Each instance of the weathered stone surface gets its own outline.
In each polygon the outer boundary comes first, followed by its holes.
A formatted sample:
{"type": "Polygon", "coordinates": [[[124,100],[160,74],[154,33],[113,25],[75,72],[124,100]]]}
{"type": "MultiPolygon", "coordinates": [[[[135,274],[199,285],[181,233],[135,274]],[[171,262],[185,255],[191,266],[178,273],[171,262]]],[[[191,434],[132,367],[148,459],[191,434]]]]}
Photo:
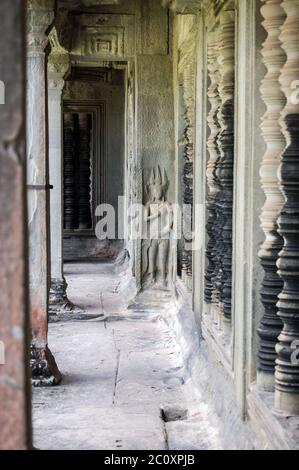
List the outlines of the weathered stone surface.
{"type": "Polygon", "coordinates": [[[75,17],[76,24],[73,30],[72,45],[72,53],[79,56],[92,57],[102,60],[106,60],[133,56],[134,54],[135,29],[134,16],[128,14],[124,15],[108,14],[96,14],[92,15],[84,13],[75,17]]]}
{"type": "Polygon", "coordinates": [[[169,51],[168,39],[169,35],[169,24],[167,12],[162,7],[158,1],[154,0],[143,0],[139,2],[140,12],[140,22],[139,39],[136,45],[139,50],[138,52],[143,55],[154,55],[158,54],[167,55],[169,51]]]}
{"type": "Polygon", "coordinates": [[[23,56],[25,40],[24,33],[25,3],[20,0],[14,2],[4,0],[1,4],[1,14],[0,23],[1,37],[5,42],[5,47],[1,47],[0,58],[1,79],[5,85],[5,104],[0,105],[0,203],[1,207],[0,226],[0,281],[1,291],[0,314],[0,340],[6,357],[1,357],[0,366],[0,449],[13,450],[23,450],[31,447],[30,399],[28,369],[29,360],[28,307],[26,250],[25,243],[26,235],[25,216],[26,212],[24,183],[26,163],[25,156],[25,119],[24,115],[25,75],[23,56]]]}
{"type": "Polygon", "coordinates": [[[298,450],[299,434],[299,416],[289,416],[285,413],[277,412],[274,407],[274,395],[272,392],[260,391],[254,383],[251,387],[248,397],[248,406],[249,404],[248,414],[255,433],[255,445],[259,448],[265,450],[298,450]]]}

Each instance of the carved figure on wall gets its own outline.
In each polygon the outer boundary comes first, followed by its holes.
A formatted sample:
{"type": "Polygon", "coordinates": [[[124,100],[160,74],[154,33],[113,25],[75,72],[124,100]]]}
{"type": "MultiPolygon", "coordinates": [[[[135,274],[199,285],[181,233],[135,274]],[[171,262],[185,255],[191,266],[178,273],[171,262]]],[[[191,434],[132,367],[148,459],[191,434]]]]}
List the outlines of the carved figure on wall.
{"type": "Polygon", "coordinates": [[[142,242],[142,260],[143,286],[157,285],[166,288],[168,275],[172,272],[170,264],[170,245],[172,237],[173,221],[173,210],[172,206],[166,199],[166,195],[168,184],[167,176],[164,169],[163,175],[159,166],[152,169],[149,181],[146,185],[145,189],[147,200],[144,211],[142,242]]]}

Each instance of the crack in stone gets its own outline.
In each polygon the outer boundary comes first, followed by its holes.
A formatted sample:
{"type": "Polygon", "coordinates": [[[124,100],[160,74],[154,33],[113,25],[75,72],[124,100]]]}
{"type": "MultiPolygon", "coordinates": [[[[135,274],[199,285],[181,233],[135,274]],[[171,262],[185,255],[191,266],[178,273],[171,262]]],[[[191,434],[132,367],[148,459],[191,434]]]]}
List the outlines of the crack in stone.
{"type": "Polygon", "coordinates": [[[167,431],[166,422],[162,419],[163,426],[163,430],[165,445],[165,450],[170,450],[169,445],[168,435],[167,431]]]}
{"type": "Polygon", "coordinates": [[[114,328],[112,332],[115,349],[117,353],[116,367],[114,385],[113,394],[112,405],[115,406],[116,402],[116,396],[118,381],[119,370],[120,364],[120,356],[121,352],[119,348],[117,347],[115,337],[115,332],[114,328]]]}
{"type": "Polygon", "coordinates": [[[104,316],[106,312],[105,311],[104,305],[103,292],[101,292],[100,295],[100,303],[103,315],[104,313],[104,316]]]}

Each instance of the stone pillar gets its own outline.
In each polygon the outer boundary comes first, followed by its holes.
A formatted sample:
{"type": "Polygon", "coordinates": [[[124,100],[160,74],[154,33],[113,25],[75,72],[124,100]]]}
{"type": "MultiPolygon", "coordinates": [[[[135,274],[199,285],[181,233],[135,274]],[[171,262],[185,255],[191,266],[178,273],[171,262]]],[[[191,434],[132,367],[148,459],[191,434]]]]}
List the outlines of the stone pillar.
{"type": "Polygon", "coordinates": [[[284,324],[276,349],[278,356],[275,377],[275,404],[277,408],[291,414],[299,414],[299,360],[298,356],[299,332],[299,103],[297,90],[299,73],[299,0],[286,0],[281,3],[286,15],[286,19],[281,30],[280,40],[287,57],[286,63],[282,69],[280,79],[281,86],[287,100],[286,105],[281,114],[282,129],[288,145],[282,155],[282,160],[279,172],[281,187],[286,200],[279,219],[279,231],[284,240],[284,245],[279,257],[278,263],[279,273],[283,281],[283,289],[279,296],[278,309],[278,314],[284,324]]]}
{"type": "Polygon", "coordinates": [[[268,34],[262,50],[263,61],[267,68],[267,72],[261,86],[261,94],[267,108],[261,124],[262,134],[267,147],[263,159],[260,172],[262,186],[266,199],[261,216],[262,228],[265,235],[265,240],[259,253],[260,260],[265,272],[261,292],[261,297],[264,308],[264,313],[258,331],[260,338],[258,360],[257,382],[260,389],[268,391],[274,391],[274,373],[276,356],[275,347],[278,336],[282,328],[282,323],[277,314],[277,307],[278,295],[281,291],[283,283],[277,272],[277,261],[278,255],[283,245],[283,238],[279,235],[277,222],[284,200],[283,196],[280,190],[277,173],[281,158],[281,154],[285,147],[285,140],[279,122],[281,112],[285,104],[285,98],[279,83],[280,72],[286,58],[279,39],[280,29],[285,19],[285,13],[281,6],[281,0],[263,0],[261,11],[264,18],[263,26],[268,34]]]}
{"type": "Polygon", "coordinates": [[[62,93],[65,82],[64,78],[69,69],[69,56],[66,50],[60,46],[55,28],[54,27],[49,36],[52,50],[48,60],[48,114],[49,118],[48,122],[49,136],[49,179],[50,183],[53,188],[50,192],[50,227],[51,249],[51,283],[49,301],[49,315],[52,317],[64,312],[72,311],[74,306],[68,299],[66,294],[67,284],[63,272],[63,139],[62,134],[63,124],[62,93]]]}
{"type": "MultiPolygon", "coordinates": [[[[160,3],[154,0],[138,0],[138,4],[136,26],[137,24],[136,77],[136,87],[137,91],[136,104],[136,151],[137,155],[136,170],[137,185],[135,203],[144,203],[146,198],[146,185],[153,169],[159,166],[163,175],[165,170],[169,183],[167,190],[167,201],[173,202],[175,193],[174,162],[174,154],[173,91],[172,58],[169,47],[169,16],[167,10],[163,9],[160,3]],[[159,125],[163,121],[163,126],[159,125]]],[[[137,288],[144,287],[145,278],[144,273],[145,264],[142,259],[142,244],[140,238],[136,240],[135,255],[135,273],[137,288]]],[[[170,259],[172,260],[174,252],[171,248],[170,259]]],[[[169,274],[173,273],[170,268],[169,274]]]]}
{"type": "Polygon", "coordinates": [[[25,74],[23,56],[25,41],[25,2],[19,1],[3,0],[1,4],[0,31],[5,47],[0,48],[0,61],[1,79],[5,88],[5,104],[0,104],[0,203],[1,207],[0,224],[0,284],[1,288],[0,313],[0,450],[24,450],[31,447],[30,393],[29,370],[29,320],[26,252],[25,243],[26,239],[25,174],[26,163],[25,154],[25,74]]]}
{"type": "Polygon", "coordinates": [[[28,14],[27,26],[28,30],[27,65],[27,179],[28,201],[29,243],[29,258],[31,317],[32,336],[31,351],[31,361],[33,385],[54,385],[60,382],[61,377],[54,359],[47,345],[48,321],[49,273],[49,189],[47,143],[46,85],[46,58],[45,49],[48,43],[46,32],[49,28],[54,18],[54,1],[46,0],[29,1],[27,10],[28,14]]]}

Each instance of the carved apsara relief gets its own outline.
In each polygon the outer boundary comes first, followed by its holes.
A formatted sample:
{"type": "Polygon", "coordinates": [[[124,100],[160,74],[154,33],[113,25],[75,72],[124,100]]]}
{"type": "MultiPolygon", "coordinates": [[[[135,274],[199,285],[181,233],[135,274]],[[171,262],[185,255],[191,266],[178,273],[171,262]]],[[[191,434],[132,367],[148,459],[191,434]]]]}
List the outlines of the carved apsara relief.
{"type": "Polygon", "coordinates": [[[143,287],[147,287],[154,286],[162,288],[168,288],[171,272],[170,246],[172,238],[173,226],[173,209],[171,204],[166,198],[168,183],[169,184],[165,170],[161,172],[160,166],[153,168],[149,179],[145,186],[146,202],[144,209],[143,225],[142,229],[142,271],[143,287]]]}

